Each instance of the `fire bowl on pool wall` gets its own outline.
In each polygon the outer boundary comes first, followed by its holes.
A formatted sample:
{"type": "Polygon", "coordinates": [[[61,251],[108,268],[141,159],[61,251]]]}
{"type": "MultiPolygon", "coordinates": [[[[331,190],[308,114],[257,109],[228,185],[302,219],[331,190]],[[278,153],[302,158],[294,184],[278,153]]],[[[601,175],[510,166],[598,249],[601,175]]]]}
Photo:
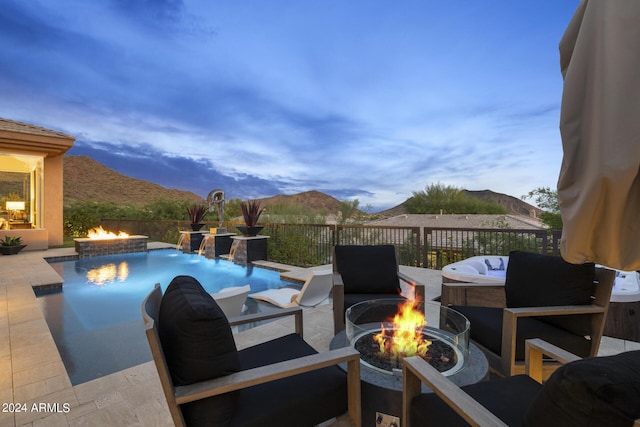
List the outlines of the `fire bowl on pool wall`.
{"type": "Polygon", "coordinates": [[[79,258],[107,255],[141,252],[147,252],[147,246],[148,236],[137,235],[125,237],[106,238],[102,239],[98,238],[74,238],[75,250],[78,254],[79,258]]]}

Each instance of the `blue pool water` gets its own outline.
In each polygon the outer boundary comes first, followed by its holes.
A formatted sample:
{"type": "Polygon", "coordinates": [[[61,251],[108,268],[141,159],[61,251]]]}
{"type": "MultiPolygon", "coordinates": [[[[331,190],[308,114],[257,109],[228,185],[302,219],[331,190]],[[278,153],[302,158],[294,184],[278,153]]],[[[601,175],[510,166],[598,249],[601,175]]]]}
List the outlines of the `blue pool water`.
{"type": "MultiPolygon", "coordinates": [[[[160,283],[164,291],[172,279],[178,275],[189,275],[195,277],[209,293],[216,292],[225,287],[251,285],[251,292],[280,287],[292,284],[280,280],[278,272],[259,268],[243,267],[224,260],[212,260],[193,254],[184,254],[175,250],[160,250],[141,253],[85,258],[78,260],[50,264],[64,279],[62,292],[41,294],[38,299],[72,383],[79,384],[151,360],[140,311],[141,302],[156,283],[160,283]]],[[[255,303],[248,299],[247,304],[252,311],[257,310],[255,303]]]]}

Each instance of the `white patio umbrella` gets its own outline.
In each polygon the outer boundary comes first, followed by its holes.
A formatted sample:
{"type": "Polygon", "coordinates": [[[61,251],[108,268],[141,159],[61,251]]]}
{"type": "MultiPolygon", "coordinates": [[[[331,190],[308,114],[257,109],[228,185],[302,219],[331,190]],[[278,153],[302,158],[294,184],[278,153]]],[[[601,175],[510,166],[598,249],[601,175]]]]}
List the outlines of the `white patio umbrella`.
{"type": "Polygon", "coordinates": [[[573,263],[594,262],[622,270],[640,270],[640,0],[582,0],[560,43],[561,70],[564,80],[560,126],[564,156],[558,182],[558,195],[564,227],[561,244],[561,254],[566,260],[573,263]]]}

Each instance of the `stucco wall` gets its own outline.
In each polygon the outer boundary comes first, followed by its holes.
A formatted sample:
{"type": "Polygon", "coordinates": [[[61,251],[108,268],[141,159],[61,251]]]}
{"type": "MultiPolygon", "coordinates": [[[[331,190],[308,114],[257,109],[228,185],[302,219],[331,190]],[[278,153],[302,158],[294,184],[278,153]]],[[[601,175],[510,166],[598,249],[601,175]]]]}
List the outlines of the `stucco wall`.
{"type": "Polygon", "coordinates": [[[24,251],[37,250],[44,250],[48,249],[48,230],[41,228],[36,229],[17,229],[3,230],[0,235],[3,240],[6,236],[17,237],[21,237],[21,243],[27,245],[24,251]]]}
{"type": "Polygon", "coordinates": [[[63,154],[58,156],[46,157],[44,161],[44,170],[43,213],[43,228],[48,229],[48,246],[57,246],[63,244],[63,154]]]}
{"type": "Polygon", "coordinates": [[[64,153],[73,146],[75,138],[70,135],[37,126],[0,117],[0,151],[10,154],[19,154],[44,157],[42,188],[37,190],[38,197],[42,197],[41,201],[38,229],[24,230],[13,230],[23,235],[31,241],[26,250],[41,247],[63,245],[63,167],[64,153]]]}

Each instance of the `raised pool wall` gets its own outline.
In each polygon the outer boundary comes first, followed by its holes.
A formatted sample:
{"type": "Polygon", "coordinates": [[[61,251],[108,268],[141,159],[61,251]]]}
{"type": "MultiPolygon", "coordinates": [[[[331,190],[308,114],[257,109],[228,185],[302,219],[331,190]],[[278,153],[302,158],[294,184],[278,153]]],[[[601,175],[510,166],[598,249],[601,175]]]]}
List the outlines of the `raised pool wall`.
{"type": "Polygon", "coordinates": [[[139,252],[147,252],[147,246],[148,236],[134,235],[126,238],[102,239],[78,238],[74,239],[75,245],[75,250],[78,254],[79,258],[107,255],[121,254],[139,252]]]}

